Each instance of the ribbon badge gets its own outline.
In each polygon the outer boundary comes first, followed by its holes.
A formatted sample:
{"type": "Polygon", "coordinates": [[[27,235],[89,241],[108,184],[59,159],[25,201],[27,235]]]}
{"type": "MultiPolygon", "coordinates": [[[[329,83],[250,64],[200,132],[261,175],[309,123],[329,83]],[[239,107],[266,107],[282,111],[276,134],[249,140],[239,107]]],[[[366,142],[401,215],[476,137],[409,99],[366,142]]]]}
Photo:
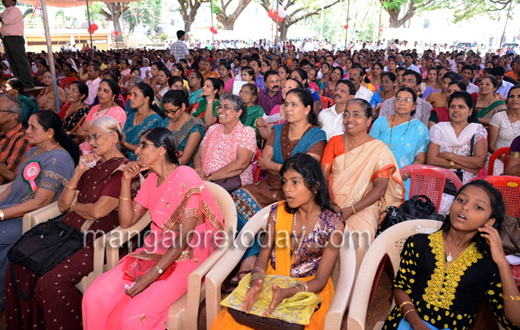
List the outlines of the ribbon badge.
{"type": "Polygon", "coordinates": [[[38,189],[37,185],[36,185],[35,181],[38,177],[40,175],[41,169],[41,165],[39,161],[34,161],[30,162],[24,167],[22,177],[23,175],[23,180],[29,184],[31,193],[35,193],[38,189]]]}

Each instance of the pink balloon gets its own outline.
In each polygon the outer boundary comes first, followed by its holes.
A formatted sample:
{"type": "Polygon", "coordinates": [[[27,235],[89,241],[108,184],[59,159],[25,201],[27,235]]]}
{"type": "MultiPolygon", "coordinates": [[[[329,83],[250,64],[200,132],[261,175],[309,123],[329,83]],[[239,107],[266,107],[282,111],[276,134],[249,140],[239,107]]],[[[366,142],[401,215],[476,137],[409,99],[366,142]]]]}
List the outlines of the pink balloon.
{"type": "Polygon", "coordinates": [[[276,10],[272,9],[268,11],[268,16],[273,19],[275,19],[277,15],[277,14],[276,10]]]}

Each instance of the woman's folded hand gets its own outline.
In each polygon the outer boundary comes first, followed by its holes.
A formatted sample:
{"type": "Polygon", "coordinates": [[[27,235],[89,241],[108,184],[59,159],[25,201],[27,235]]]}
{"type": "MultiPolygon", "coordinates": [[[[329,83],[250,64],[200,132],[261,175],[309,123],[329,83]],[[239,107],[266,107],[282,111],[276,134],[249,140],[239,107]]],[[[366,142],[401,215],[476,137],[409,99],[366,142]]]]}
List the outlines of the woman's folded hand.
{"type": "Polygon", "coordinates": [[[262,290],[263,280],[259,279],[257,279],[251,283],[251,286],[248,291],[244,297],[242,305],[242,311],[247,312],[245,313],[250,313],[251,309],[258,299],[262,290]]]}

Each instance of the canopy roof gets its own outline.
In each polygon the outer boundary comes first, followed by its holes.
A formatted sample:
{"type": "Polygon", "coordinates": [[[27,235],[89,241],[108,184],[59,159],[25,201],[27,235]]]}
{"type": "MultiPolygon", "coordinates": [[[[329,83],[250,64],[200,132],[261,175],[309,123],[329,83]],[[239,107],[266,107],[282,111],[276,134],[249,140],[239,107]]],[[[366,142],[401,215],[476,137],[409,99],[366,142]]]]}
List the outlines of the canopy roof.
{"type": "MultiPolygon", "coordinates": [[[[86,0],[47,0],[46,3],[47,6],[66,8],[72,7],[85,6],[86,4],[86,0]]],[[[142,0],[96,0],[105,3],[127,3],[134,2],[142,0]]],[[[35,5],[40,1],[36,0],[18,0],[18,2],[29,5],[35,5]]],[[[92,0],[88,1],[92,4],[92,0]]]]}

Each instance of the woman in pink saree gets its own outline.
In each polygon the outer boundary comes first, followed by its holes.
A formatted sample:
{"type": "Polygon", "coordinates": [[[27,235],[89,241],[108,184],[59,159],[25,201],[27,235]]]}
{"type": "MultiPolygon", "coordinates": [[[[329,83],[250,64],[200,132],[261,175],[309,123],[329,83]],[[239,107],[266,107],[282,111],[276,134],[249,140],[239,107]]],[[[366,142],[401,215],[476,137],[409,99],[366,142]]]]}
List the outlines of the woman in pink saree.
{"type": "Polygon", "coordinates": [[[100,329],[164,329],[167,324],[169,306],[187,292],[187,283],[189,274],[208,258],[216,248],[215,242],[219,230],[223,230],[223,220],[213,195],[193,169],[185,166],[179,166],[175,153],[175,141],[173,135],[168,129],[160,127],[149,130],[143,134],[136,150],[138,160],[126,166],[123,174],[119,207],[119,220],[122,228],[127,228],[133,225],[148,211],[152,217],[151,233],[147,236],[144,247],[123,258],[118,266],[99,277],[87,290],[83,298],[83,324],[85,330],[100,329]],[[131,201],[130,188],[131,179],[147,168],[153,172],[148,176],[135,199],[131,201]]]}

